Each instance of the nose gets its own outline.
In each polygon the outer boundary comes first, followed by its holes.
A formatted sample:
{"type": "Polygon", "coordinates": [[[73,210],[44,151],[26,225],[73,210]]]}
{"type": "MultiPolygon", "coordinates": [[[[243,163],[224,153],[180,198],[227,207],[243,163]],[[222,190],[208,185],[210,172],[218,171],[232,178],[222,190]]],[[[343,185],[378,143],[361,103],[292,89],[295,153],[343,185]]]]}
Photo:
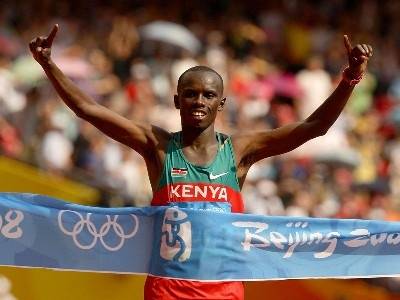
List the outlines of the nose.
{"type": "Polygon", "coordinates": [[[204,93],[199,93],[196,98],[195,100],[197,104],[198,103],[204,104],[204,102],[206,99],[206,97],[202,94],[204,93]]]}

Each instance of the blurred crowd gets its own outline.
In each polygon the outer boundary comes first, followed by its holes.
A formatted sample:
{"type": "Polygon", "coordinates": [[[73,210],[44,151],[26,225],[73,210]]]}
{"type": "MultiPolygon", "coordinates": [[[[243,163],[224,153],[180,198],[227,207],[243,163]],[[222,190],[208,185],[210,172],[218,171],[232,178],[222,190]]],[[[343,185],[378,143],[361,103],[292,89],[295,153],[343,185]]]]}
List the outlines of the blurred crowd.
{"type": "Polygon", "coordinates": [[[200,1],[113,1],[112,7],[107,1],[41,1],[0,2],[0,154],[36,165],[54,174],[78,179],[101,190],[103,197],[101,205],[148,205],[152,196],[144,162],[135,152],[109,139],[89,124],[76,118],[58,98],[41,69],[28,53],[28,43],[35,36],[48,34],[55,22],[61,26],[52,51],[53,60],[82,89],[103,105],[136,122],[149,122],[172,131],[180,130],[179,112],[172,106],[178,76],[186,69],[195,65],[207,65],[218,71],[224,79],[227,106],[217,119],[217,130],[230,134],[238,130],[267,130],[306,118],[328,97],[340,80],[347,58],[342,36],[347,33],[353,43],[368,43],[374,47],[374,55],[369,64],[369,71],[355,90],[343,113],[328,133],[287,154],[264,160],[250,170],[243,192],[247,212],[255,214],[400,220],[400,18],[400,1],[347,1],[341,0],[321,1],[200,1]],[[184,35],[179,40],[161,36],[155,38],[145,31],[145,26],[161,20],[178,24],[170,29],[164,22],[158,28],[182,31],[188,28],[191,36],[184,35]]]}

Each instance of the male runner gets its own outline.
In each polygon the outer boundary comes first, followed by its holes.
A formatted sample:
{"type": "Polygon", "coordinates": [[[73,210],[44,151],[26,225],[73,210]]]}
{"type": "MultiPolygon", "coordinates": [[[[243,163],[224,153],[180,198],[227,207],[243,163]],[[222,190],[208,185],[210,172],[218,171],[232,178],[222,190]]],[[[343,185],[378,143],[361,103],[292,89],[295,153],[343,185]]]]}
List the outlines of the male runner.
{"type": "MultiPolygon", "coordinates": [[[[173,203],[201,209],[210,205],[216,209],[235,212],[243,212],[243,204],[239,193],[251,165],[262,159],[290,151],[311,139],[325,134],[338,117],[353,90],[355,84],[359,82],[366,69],[368,60],[373,55],[371,46],[363,44],[352,47],[348,38],[344,35],[344,44],[347,50],[349,65],[343,73],[343,77],[338,86],[320,107],[305,120],[276,129],[262,132],[239,132],[231,137],[215,132],[214,123],[218,111],[223,109],[226,99],[223,95],[223,82],[218,73],[208,67],[200,66],[189,69],[180,76],[174,101],[176,108],[180,110],[182,131],[177,133],[172,133],[152,125],[140,124],[125,118],[100,105],[77,88],[62,72],[51,59],[51,47],[59,26],[55,25],[47,37],[39,37],[31,41],[29,46],[35,60],[40,64],[63,101],[74,111],[77,116],[89,122],[110,137],[130,147],[141,155],[145,161],[153,192],[152,205],[169,205],[173,203]]],[[[243,299],[243,284],[239,282],[209,283],[166,279],[148,276],[145,287],[145,299],[243,299]]]]}

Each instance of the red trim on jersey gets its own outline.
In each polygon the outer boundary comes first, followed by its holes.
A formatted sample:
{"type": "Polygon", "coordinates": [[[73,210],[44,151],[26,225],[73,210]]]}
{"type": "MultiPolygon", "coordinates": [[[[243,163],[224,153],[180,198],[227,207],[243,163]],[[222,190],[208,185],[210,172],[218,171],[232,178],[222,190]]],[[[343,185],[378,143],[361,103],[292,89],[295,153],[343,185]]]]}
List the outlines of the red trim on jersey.
{"type": "Polygon", "coordinates": [[[244,212],[244,206],[240,192],[226,185],[194,182],[183,182],[179,183],[169,184],[163,187],[155,193],[151,202],[151,206],[160,206],[167,205],[171,202],[194,202],[198,201],[205,202],[229,202],[232,207],[232,212],[236,213],[240,213],[244,212]]]}
{"type": "Polygon", "coordinates": [[[217,300],[244,300],[244,287],[242,282],[204,282],[181,280],[170,279],[148,276],[146,280],[144,292],[144,300],[194,300],[210,300],[208,299],[217,300]]]}

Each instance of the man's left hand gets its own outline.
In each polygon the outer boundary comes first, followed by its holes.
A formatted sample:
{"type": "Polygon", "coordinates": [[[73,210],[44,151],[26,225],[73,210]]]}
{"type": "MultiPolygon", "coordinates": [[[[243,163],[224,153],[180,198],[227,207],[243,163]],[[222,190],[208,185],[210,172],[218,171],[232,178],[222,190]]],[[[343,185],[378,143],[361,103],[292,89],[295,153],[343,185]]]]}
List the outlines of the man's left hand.
{"type": "Polygon", "coordinates": [[[356,78],[362,75],[366,71],[369,58],[373,55],[373,50],[371,46],[367,44],[358,44],[354,47],[352,47],[351,43],[347,35],[344,35],[344,44],[346,48],[348,56],[349,66],[349,72],[356,78]]]}

